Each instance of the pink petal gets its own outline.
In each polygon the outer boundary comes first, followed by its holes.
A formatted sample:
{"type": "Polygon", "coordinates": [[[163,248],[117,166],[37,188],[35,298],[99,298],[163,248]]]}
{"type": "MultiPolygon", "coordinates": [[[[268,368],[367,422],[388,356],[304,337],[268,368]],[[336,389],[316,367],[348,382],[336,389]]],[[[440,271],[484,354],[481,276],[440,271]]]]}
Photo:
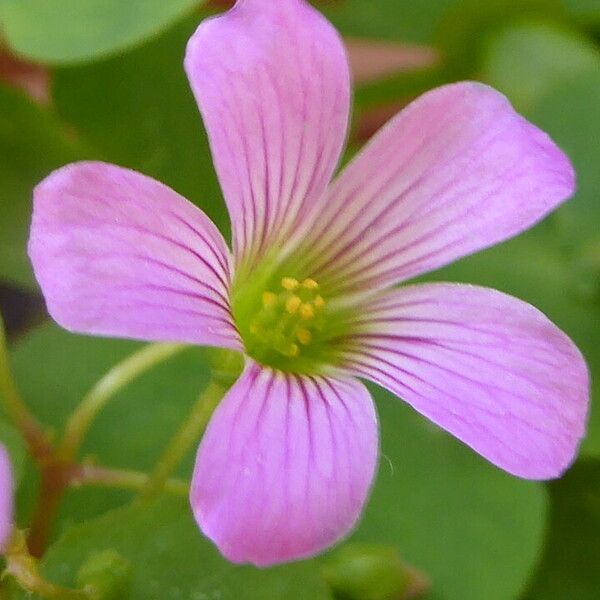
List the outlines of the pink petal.
{"type": "Polygon", "coordinates": [[[493,290],[457,284],[433,284],[412,286],[391,292],[374,302],[358,325],[360,332],[352,338],[347,361],[352,373],[372,380],[398,395],[427,417],[457,437],[496,465],[515,475],[532,479],[545,479],[559,476],[573,460],[584,433],[589,400],[589,379],[585,361],[572,341],[540,312],[528,304],[493,290]]]}
{"type": "Polygon", "coordinates": [[[296,376],[274,371],[249,362],[247,369],[216,410],[199,448],[191,491],[191,502],[198,525],[229,560],[239,563],[250,562],[260,567],[310,556],[329,546],[348,533],[357,521],[371,485],[377,461],[378,441],[377,421],[373,403],[365,387],[357,380],[296,376]]]}
{"type": "Polygon", "coordinates": [[[166,186],[133,171],[101,163],[85,162],[70,165],[56,171],[38,185],[34,193],[34,213],[29,246],[29,253],[51,315],[63,327],[78,332],[152,340],[167,340],[239,348],[238,336],[231,320],[228,297],[230,273],[228,249],[218,230],[201,211],[166,186]]]}
{"type": "Polygon", "coordinates": [[[231,216],[234,235],[234,247],[237,260],[255,258],[271,246],[287,239],[292,231],[303,224],[305,215],[321,198],[337,164],[347,130],[350,90],[348,61],[339,36],[329,23],[304,0],[239,0],[234,8],[220,17],[203,22],[189,42],[185,63],[185,67],[209,134],[214,160],[231,216]]]}
{"type": "Polygon", "coordinates": [[[4,446],[0,443],[0,551],[4,548],[11,534],[13,526],[13,488],[12,473],[9,456],[4,446]]]}
{"type": "Polygon", "coordinates": [[[569,161],[548,136],[516,114],[506,98],[489,87],[476,83],[460,83],[439,88],[420,97],[384,127],[333,184],[305,246],[312,260],[313,276],[320,280],[331,280],[331,285],[340,289],[384,287],[437,268],[456,259],[509,238],[533,225],[574,192],[574,173],[569,161]]]}

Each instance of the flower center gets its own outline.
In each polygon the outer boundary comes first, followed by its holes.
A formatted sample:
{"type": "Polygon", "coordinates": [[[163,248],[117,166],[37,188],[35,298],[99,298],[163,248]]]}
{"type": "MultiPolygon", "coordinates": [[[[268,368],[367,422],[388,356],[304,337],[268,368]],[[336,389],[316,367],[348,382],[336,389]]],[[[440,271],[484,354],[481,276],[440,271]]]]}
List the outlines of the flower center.
{"type": "Polygon", "coordinates": [[[280,283],[280,288],[277,292],[270,290],[262,292],[261,306],[251,322],[249,329],[250,339],[246,341],[252,354],[262,359],[266,358],[274,352],[288,359],[293,359],[303,354],[310,354],[310,347],[323,329],[326,303],[319,291],[319,285],[315,280],[308,278],[300,282],[292,277],[283,277],[280,283]]]}

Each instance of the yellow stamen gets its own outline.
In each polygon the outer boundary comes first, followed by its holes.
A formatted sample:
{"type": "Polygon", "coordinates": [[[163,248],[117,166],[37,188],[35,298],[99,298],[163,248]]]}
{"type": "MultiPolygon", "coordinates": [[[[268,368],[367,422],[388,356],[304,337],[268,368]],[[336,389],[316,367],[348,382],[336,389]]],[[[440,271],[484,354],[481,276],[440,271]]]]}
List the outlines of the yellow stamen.
{"type": "Polygon", "coordinates": [[[313,303],[316,309],[322,309],[325,305],[325,301],[322,297],[321,295],[317,295],[315,298],[313,303]]]}
{"type": "Polygon", "coordinates": [[[297,296],[293,295],[286,301],[286,311],[290,314],[295,314],[300,307],[302,303],[301,299],[297,296]]]}
{"type": "Polygon", "coordinates": [[[312,305],[307,303],[305,303],[300,306],[300,314],[303,319],[308,320],[313,318],[314,316],[314,309],[312,305]]]}
{"type": "Polygon", "coordinates": [[[281,281],[281,286],[285,289],[289,291],[293,291],[297,289],[299,287],[299,283],[296,279],[288,277],[284,277],[281,281]]]}
{"type": "Polygon", "coordinates": [[[278,299],[276,294],[267,291],[263,293],[262,297],[262,301],[264,308],[274,308],[277,304],[278,299]]]}
{"type": "Polygon", "coordinates": [[[296,331],[296,336],[299,341],[302,345],[309,345],[312,339],[312,336],[310,331],[306,329],[302,328],[296,331]]]}
{"type": "Polygon", "coordinates": [[[284,354],[292,358],[298,356],[300,350],[297,344],[293,343],[292,343],[289,347],[284,354]]]}
{"type": "Polygon", "coordinates": [[[306,278],[302,283],[302,287],[309,290],[315,290],[319,288],[319,284],[314,280],[310,278],[306,278]]]}

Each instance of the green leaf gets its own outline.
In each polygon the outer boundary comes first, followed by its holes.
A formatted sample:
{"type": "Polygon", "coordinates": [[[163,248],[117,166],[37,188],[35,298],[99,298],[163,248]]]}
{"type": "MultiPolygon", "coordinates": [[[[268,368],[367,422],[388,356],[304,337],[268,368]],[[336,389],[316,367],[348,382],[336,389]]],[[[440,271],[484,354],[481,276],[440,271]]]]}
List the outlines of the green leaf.
{"type": "Polygon", "coordinates": [[[576,17],[585,23],[589,22],[595,24],[600,24],[600,5],[597,0],[562,0],[565,7],[576,17]]]}
{"type": "Polygon", "coordinates": [[[10,457],[12,468],[13,476],[16,486],[20,482],[26,461],[26,450],[21,435],[11,426],[5,422],[0,420],[0,442],[4,445],[8,452],[10,457]]]}
{"type": "Polygon", "coordinates": [[[479,59],[488,39],[494,32],[502,29],[519,19],[530,17],[565,19],[565,12],[558,0],[488,0],[484,2],[477,0],[457,0],[444,16],[436,33],[436,38],[446,57],[448,65],[455,77],[473,77],[479,65],[479,59]]]}
{"type": "Polygon", "coordinates": [[[544,489],[540,484],[519,480],[500,471],[387,392],[373,390],[378,403],[382,434],[382,457],[377,482],[362,522],[353,539],[395,545],[407,562],[426,574],[433,586],[430,598],[440,600],[505,600],[517,597],[537,559],[541,547],[546,503],[544,489]]]}
{"type": "Polygon", "coordinates": [[[327,600],[331,598],[315,562],[309,561],[263,570],[232,565],[220,557],[213,545],[198,532],[186,499],[163,498],[150,503],[138,503],[109,513],[95,520],[71,529],[51,548],[42,563],[43,573],[51,580],[67,585],[74,585],[76,571],[90,556],[106,550],[115,551],[132,565],[131,593],[124,600],[197,600],[217,598],[221,600],[269,600],[294,599],[327,600]]]}
{"type": "Polygon", "coordinates": [[[60,69],[55,72],[54,98],[61,117],[101,151],[107,160],[141,171],[169,185],[188,199],[198,204],[222,229],[227,230],[228,220],[199,112],[183,70],[183,60],[187,41],[202,18],[198,15],[171,29],[160,38],[122,56],[91,65],[60,69]]]}
{"type": "MultiPolygon", "coordinates": [[[[527,301],[541,310],[573,339],[586,357],[592,376],[592,397],[600,397],[600,331],[598,327],[599,311],[598,306],[587,303],[580,297],[574,283],[572,262],[561,250],[554,227],[554,222],[546,222],[536,229],[511,241],[467,258],[441,270],[426,278],[448,281],[457,281],[495,288],[527,301]]],[[[583,453],[600,457],[600,405],[592,403],[587,436],[582,447],[583,453]]]]}
{"type": "Polygon", "coordinates": [[[552,23],[541,21],[525,21],[510,26],[498,32],[491,37],[485,55],[482,59],[482,75],[485,80],[508,96],[519,111],[526,111],[532,109],[540,99],[557,83],[571,80],[581,74],[600,70],[600,51],[589,39],[577,32],[552,23]]]}
{"type": "Polygon", "coordinates": [[[361,0],[343,0],[345,1],[321,3],[317,6],[334,24],[344,35],[364,38],[383,39],[394,41],[427,43],[432,41],[435,28],[445,11],[454,4],[457,0],[421,0],[417,2],[410,0],[372,0],[368,2],[361,0]]]}
{"type": "Polygon", "coordinates": [[[0,189],[0,279],[28,286],[33,286],[33,276],[26,252],[29,225],[31,218],[31,197],[34,186],[53,169],[77,158],[79,151],[67,137],[56,118],[49,112],[36,105],[24,95],[4,86],[0,86],[0,189]]]}
{"type": "Polygon", "coordinates": [[[600,202],[599,198],[600,182],[600,146],[598,142],[600,136],[600,67],[592,73],[583,74],[573,79],[562,82],[554,86],[540,101],[529,115],[533,121],[550,134],[572,160],[577,174],[578,190],[574,198],[570,201],[557,213],[564,240],[576,251],[586,244],[600,240],[600,231],[598,227],[600,220],[600,202]]]}
{"type": "MultiPolygon", "coordinates": [[[[95,421],[83,448],[83,455],[111,467],[149,470],[188,413],[198,394],[207,383],[210,369],[206,352],[200,348],[190,348],[178,356],[162,364],[137,380],[121,391],[95,421]]],[[[95,382],[115,364],[139,348],[140,344],[128,341],[75,336],[49,323],[28,334],[17,346],[12,355],[13,370],[24,399],[43,423],[58,431],[62,429],[69,414],[95,382]]],[[[122,505],[131,495],[128,491],[90,488],[74,489],[65,497],[56,533],[74,523],[95,516],[109,509],[122,505]]],[[[179,475],[190,479],[195,449],[180,469],[179,475]]]]}
{"type": "Polygon", "coordinates": [[[0,0],[0,20],[3,25],[3,32],[9,44],[20,54],[37,61],[50,63],[71,62],[90,60],[125,48],[156,34],[199,4],[200,0],[0,0]]]}
{"type": "Polygon", "coordinates": [[[600,587],[600,554],[597,550],[600,537],[600,461],[586,461],[577,464],[562,480],[549,484],[552,502],[550,516],[550,530],[541,566],[536,574],[527,600],[597,600],[600,587]]]}

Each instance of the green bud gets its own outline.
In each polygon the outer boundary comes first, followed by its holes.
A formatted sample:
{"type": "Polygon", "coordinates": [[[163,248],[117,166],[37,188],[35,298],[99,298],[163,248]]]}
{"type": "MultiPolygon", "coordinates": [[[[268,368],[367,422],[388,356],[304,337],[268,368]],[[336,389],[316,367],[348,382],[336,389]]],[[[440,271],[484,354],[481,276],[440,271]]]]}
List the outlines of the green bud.
{"type": "Polygon", "coordinates": [[[329,557],[325,563],[324,575],[338,600],[404,600],[420,598],[427,590],[429,586],[425,577],[404,563],[396,549],[385,546],[370,544],[347,544],[329,557]]]}
{"type": "Polygon", "coordinates": [[[122,600],[127,597],[131,581],[132,567],[130,563],[114,550],[106,550],[92,555],[84,562],[77,574],[77,585],[84,590],[95,600],[122,600]]]}

